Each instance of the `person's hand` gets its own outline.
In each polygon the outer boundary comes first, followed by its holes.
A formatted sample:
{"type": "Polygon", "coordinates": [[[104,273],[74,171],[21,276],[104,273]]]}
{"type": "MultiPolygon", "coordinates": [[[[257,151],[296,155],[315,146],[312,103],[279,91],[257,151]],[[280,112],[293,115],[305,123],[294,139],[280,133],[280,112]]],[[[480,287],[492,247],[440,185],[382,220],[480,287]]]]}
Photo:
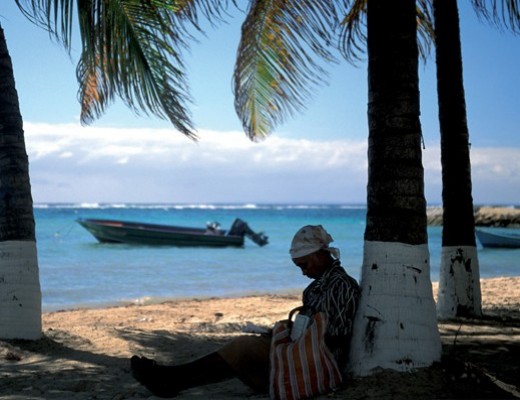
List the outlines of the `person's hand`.
{"type": "Polygon", "coordinates": [[[283,319],[285,320],[279,320],[277,323],[281,325],[285,328],[290,329],[292,325],[292,321],[288,319],[283,319]]]}

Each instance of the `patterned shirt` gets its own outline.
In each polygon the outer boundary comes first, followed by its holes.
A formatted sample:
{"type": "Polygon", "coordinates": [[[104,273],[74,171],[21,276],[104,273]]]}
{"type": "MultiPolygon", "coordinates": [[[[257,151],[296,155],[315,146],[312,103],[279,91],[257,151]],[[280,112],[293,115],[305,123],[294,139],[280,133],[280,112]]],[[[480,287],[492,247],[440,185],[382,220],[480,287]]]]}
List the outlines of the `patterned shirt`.
{"type": "Polygon", "coordinates": [[[325,340],[328,347],[332,351],[340,365],[345,363],[348,355],[349,345],[352,332],[353,321],[358,304],[360,295],[360,289],[356,280],[349,276],[341,266],[339,260],[335,260],[331,268],[326,271],[321,277],[313,281],[304,291],[302,300],[304,308],[303,313],[310,314],[318,312],[325,312],[328,318],[328,322],[325,340]]]}

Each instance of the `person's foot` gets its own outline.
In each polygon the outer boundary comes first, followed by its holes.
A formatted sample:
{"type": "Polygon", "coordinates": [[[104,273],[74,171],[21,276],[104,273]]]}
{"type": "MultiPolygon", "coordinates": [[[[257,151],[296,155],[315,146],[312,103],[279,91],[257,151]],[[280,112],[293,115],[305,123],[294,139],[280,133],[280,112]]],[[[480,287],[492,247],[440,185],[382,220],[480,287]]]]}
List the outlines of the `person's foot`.
{"type": "Polygon", "coordinates": [[[140,357],[133,355],[130,360],[132,374],[136,380],[140,382],[144,386],[155,395],[159,397],[167,398],[176,396],[179,390],[175,386],[171,380],[166,377],[160,366],[153,360],[144,357],[140,357]]]}

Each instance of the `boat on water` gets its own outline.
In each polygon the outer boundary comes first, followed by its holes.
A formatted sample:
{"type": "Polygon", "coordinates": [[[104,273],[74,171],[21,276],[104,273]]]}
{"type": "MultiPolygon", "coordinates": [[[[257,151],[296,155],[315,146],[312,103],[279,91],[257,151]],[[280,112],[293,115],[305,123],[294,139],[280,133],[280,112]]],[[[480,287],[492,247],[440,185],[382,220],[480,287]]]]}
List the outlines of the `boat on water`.
{"type": "Polygon", "coordinates": [[[100,219],[85,219],[81,218],[76,221],[87,230],[101,243],[116,243],[189,247],[242,247],[246,236],[258,245],[263,246],[268,243],[268,238],[265,234],[254,232],[242,219],[236,218],[229,230],[223,230],[217,222],[207,223],[206,228],[195,228],[127,221],[100,219]]]}
{"type": "Polygon", "coordinates": [[[520,233],[506,232],[504,230],[496,231],[486,230],[480,229],[476,229],[476,234],[479,240],[483,247],[492,248],[520,248],[520,233]]]}

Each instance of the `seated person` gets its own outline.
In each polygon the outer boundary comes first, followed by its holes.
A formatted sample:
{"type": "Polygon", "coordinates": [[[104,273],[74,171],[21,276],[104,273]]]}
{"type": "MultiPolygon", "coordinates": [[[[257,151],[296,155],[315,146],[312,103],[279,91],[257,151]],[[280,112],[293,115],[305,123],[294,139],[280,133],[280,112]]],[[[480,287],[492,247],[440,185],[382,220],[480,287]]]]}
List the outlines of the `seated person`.
{"type": "MultiPolygon", "coordinates": [[[[320,225],[314,226],[308,225],[300,229],[295,235],[291,244],[290,253],[293,263],[300,268],[302,273],[313,280],[303,293],[302,299],[303,307],[300,312],[309,315],[319,312],[326,313],[328,322],[324,342],[333,354],[341,371],[345,368],[348,354],[354,316],[357,308],[360,292],[357,282],[349,276],[340,264],[339,250],[328,245],[334,240],[320,225]]],[[[171,366],[164,366],[144,357],[133,356],[131,360],[131,368],[135,378],[156,395],[160,397],[174,397],[178,392],[188,388],[217,382],[237,377],[257,392],[266,394],[269,389],[269,372],[271,335],[244,335],[234,339],[215,352],[189,363],[171,366]]]]}

